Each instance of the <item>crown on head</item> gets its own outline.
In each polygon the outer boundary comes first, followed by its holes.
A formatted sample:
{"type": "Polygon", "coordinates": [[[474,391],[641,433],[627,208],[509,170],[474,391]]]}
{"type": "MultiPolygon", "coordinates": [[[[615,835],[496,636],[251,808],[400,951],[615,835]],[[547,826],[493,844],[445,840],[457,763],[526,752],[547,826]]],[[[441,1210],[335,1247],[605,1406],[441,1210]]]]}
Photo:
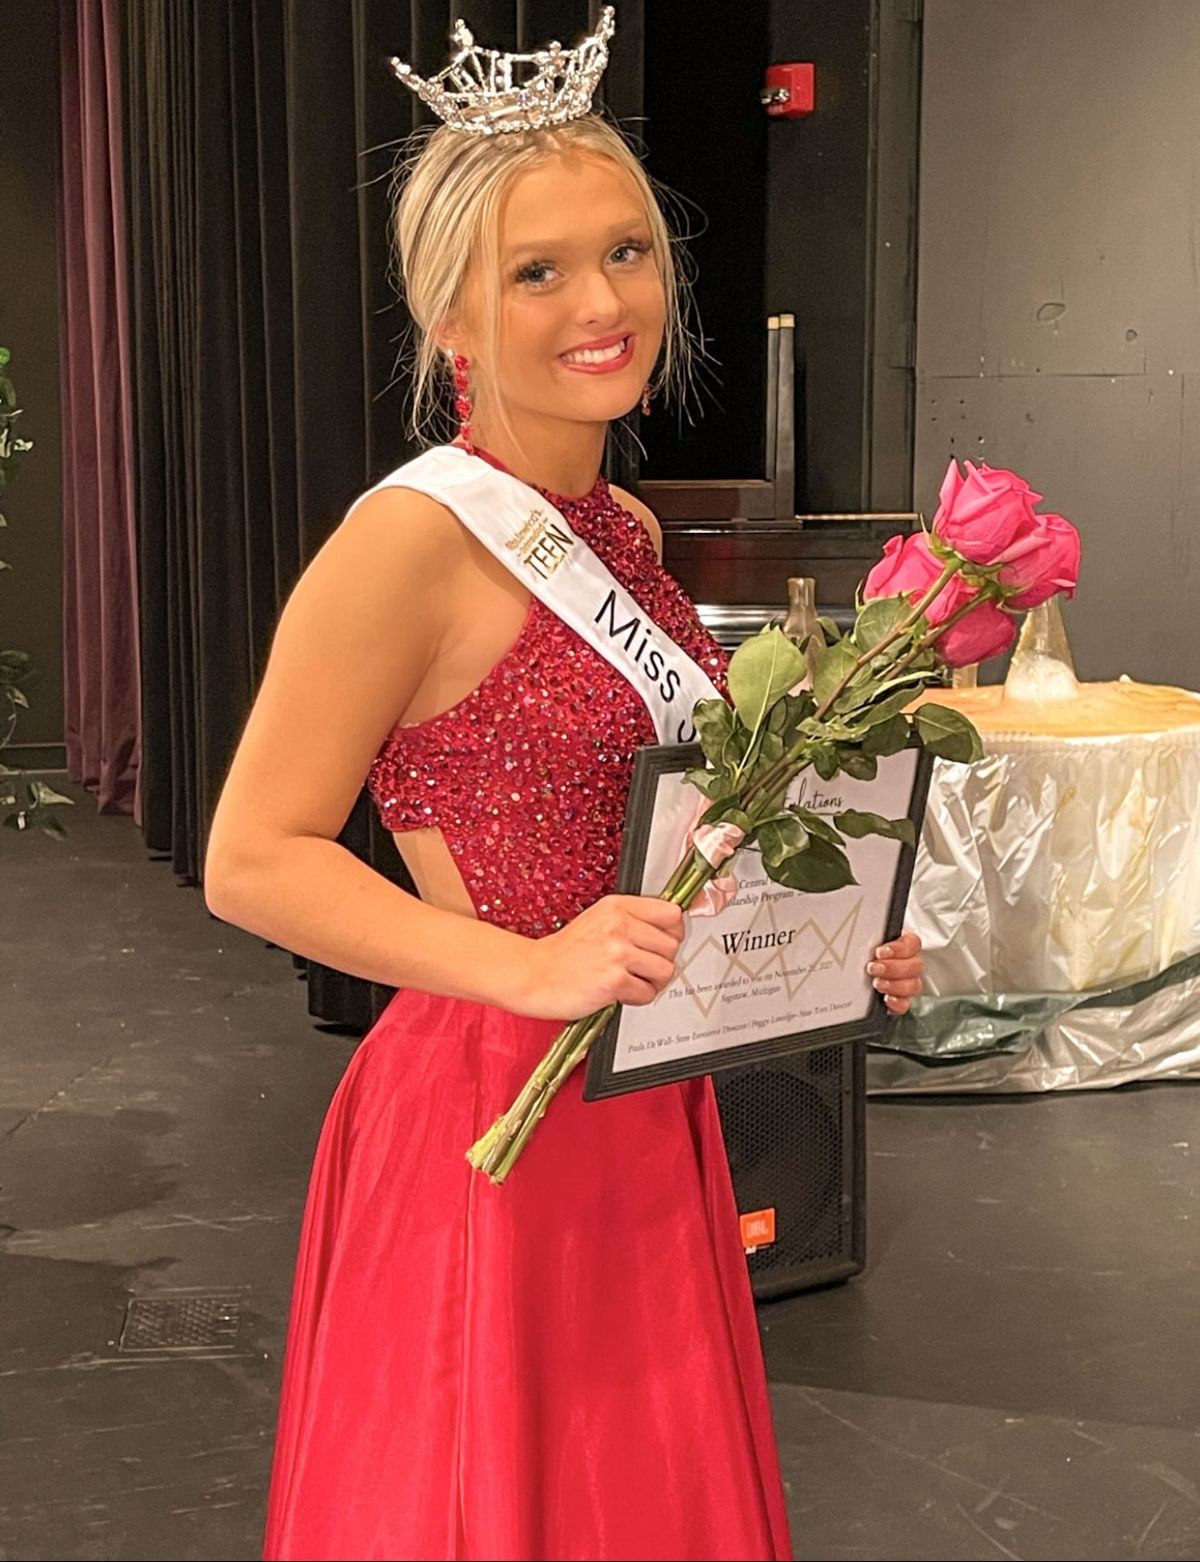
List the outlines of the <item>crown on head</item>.
{"type": "Polygon", "coordinates": [[[472,34],[461,19],[455,25],[451,38],[456,51],[449,65],[434,77],[420,78],[411,67],[394,57],[390,63],[397,77],[453,129],[488,135],[525,131],[563,123],[589,113],[592,97],[609,58],[607,45],[615,30],[615,8],[607,5],[601,12],[596,32],[568,51],[555,41],[533,54],[505,53],[476,47],[472,34]]]}

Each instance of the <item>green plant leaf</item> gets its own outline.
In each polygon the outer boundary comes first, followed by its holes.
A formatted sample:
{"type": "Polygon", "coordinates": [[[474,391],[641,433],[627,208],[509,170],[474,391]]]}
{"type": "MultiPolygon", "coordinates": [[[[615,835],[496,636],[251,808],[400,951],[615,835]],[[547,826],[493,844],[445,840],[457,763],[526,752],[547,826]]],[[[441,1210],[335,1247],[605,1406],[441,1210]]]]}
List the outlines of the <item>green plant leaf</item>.
{"type": "Polygon", "coordinates": [[[910,687],[894,688],[894,683],[882,687],[893,687],[893,692],[864,710],[862,719],[868,726],[887,721],[897,714],[905,710],[916,696],[916,691],[910,687]]]}
{"type": "Polygon", "coordinates": [[[782,817],[761,823],[756,832],[756,839],[765,865],[776,866],[786,858],[807,849],[810,838],[808,832],[796,817],[786,814],[782,817]]]}
{"type": "Polygon", "coordinates": [[[854,779],[868,781],[876,779],[877,761],[874,756],[865,752],[862,748],[839,744],[836,749],[840,769],[854,779]]]}
{"type": "Polygon", "coordinates": [[[810,834],[839,848],[843,844],[841,835],[837,832],[827,818],[801,805],[792,805],[790,810],[810,834]]]}
{"type": "MultiPolygon", "coordinates": [[[[823,704],[838,685],[849,672],[858,658],[858,653],[851,640],[843,640],[827,648],[813,683],[813,692],[819,704],[823,704]]],[[[852,686],[857,686],[863,676],[869,676],[868,670],[864,667],[852,686]]]]}
{"type": "Polygon", "coordinates": [[[822,780],[829,781],[839,772],[839,759],[838,752],[832,744],[818,743],[813,745],[811,757],[813,767],[817,774],[822,780]]]}
{"type": "Polygon", "coordinates": [[[919,706],[914,715],[914,724],[921,741],[927,749],[939,758],[962,763],[973,763],[982,757],[982,746],[978,733],[972,724],[958,711],[932,703],[919,706]]]}
{"type": "Polygon", "coordinates": [[[902,842],[914,848],[916,843],[914,826],[911,819],[906,817],[892,820],[872,812],[850,809],[835,816],[835,823],[844,836],[857,840],[871,834],[902,842]]]}
{"type": "Polygon", "coordinates": [[[910,730],[908,721],[903,715],[895,714],[889,718],[869,726],[862,740],[862,753],[878,758],[892,755],[904,749],[909,742],[910,730]]]}
{"type": "Polygon", "coordinates": [[[727,677],[730,694],[739,718],[751,732],[755,731],[775,702],[804,677],[806,670],[804,657],[793,642],[775,625],[770,625],[738,647],[730,661],[727,677]]]}
{"type": "Polygon", "coordinates": [[[842,632],[836,621],[827,616],[819,616],[818,621],[825,635],[828,644],[835,644],[842,639],[842,632]]]}
{"type": "Polygon", "coordinates": [[[710,806],[701,816],[698,822],[702,824],[710,824],[718,822],[728,817],[731,810],[735,809],[738,802],[737,793],[727,792],[716,795],[710,806]]]}
{"type": "Polygon", "coordinates": [[[706,757],[712,765],[720,765],[725,745],[734,730],[734,715],[725,699],[716,698],[697,702],[693,714],[693,722],[706,757]]]}
{"type": "Polygon", "coordinates": [[[903,597],[881,597],[868,602],[857,615],[852,637],[860,653],[869,651],[889,636],[912,610],[912,605],[903,597]]]}
{"type": "Polygon", "coordinates": [[[685,777],[685,781],[695,787],[707,796],[711,796],[711,786],[722,778],[717,771],[699,767],[687,770],[685,777]]]}
{"type": "Polygon", "coordinates": [[[768,722],[768,730],[778,732],[790,744],[800,723],[809,717],[816,708],[816,702],[811,692],[806,690],[797,694],[787,693],[772,706],[768,722]]]}
{"type": "Polygon", "coordinates": [[[759,762],[772,766],[782,758],[785,750],[784,740],[780,734],[769,729],[762,734],[759,745],[758,758],[759,762]]]}
{"type": "Polygon", "coordinates": [[[812,893],[825,893],[856,883],[850,864],[843,850],[822,839],[812,838],[806,850],[787,857],[775,865],[764,863],[767,874],[773,881],[791,888],[812,893]]]}

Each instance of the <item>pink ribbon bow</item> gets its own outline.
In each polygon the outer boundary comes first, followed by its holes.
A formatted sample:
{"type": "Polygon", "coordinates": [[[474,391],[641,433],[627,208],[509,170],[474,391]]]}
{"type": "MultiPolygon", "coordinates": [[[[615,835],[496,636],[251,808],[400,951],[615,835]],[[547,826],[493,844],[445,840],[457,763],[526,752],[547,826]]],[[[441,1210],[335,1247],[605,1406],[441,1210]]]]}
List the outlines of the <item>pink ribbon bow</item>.
{"type": "MultiPolygon", "coordinates": [[[[695,848],[713,868],[718,868],[734,854],[744,839],[744,831],[728,822],[705,825],[694,822],[687,832],[686,845],[695,848]]],[[[736,896],[738,888],[737,879],[730,873],[711,879],[700,891],[689,908],[691,914],[701,916],[716,916],[726,909],[736,896]]],[[[708,806],[702,799],[696,815],[697,822],[708,806]]]]}

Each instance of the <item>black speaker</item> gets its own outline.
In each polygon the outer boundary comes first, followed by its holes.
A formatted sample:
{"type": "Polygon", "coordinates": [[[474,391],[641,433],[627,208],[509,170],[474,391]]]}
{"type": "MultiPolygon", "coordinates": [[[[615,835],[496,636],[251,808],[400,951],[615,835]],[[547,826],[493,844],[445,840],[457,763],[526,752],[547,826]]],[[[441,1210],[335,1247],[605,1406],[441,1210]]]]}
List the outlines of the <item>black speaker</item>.
{"type": "Polygon", "coordinates": [[[713,1077],[754,1294],[763,1301],[846,1279],[862,1270],[865,1259],[865,1043],[850,1039],[713,1077]]]}

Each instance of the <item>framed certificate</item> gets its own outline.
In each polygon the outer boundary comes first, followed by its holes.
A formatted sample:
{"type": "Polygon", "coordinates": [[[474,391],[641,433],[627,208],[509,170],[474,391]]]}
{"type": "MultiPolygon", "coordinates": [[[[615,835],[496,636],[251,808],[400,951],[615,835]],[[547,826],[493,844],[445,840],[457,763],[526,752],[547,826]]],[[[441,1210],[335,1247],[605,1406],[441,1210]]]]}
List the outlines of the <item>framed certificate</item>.
{"type": "MultiPolygon", "coordinates": [[[[674,980],[650,1005],[622,1007],[589,1051],[583,1098],[594,1100],[850,1039],[876,1040],[887,1020],[887,1009],[863,969],[877,946],[901,932],[916,850],[884,837],[870,836],[845,843],[857,884],[817,895],[787,888],[769,879],[755,850],[740,851],[730,865],[738,884],[736,897],[716,917],[689,913],[674,980]]],[[[684,854],[687,832],[704,799],[684,778],[688,769],[705,763],[699,744],[644,747],[637,755],[627,811],[617,887],[620,893],[657,895],[684,854]]],[[[932,761],[916,744],[879,761],[876,779],[862,782],[841,774],[826,783],[807,770],[796,780],[788,798],[830,816],[851,808],[912,820],[919,838],[932,761]]]]}

